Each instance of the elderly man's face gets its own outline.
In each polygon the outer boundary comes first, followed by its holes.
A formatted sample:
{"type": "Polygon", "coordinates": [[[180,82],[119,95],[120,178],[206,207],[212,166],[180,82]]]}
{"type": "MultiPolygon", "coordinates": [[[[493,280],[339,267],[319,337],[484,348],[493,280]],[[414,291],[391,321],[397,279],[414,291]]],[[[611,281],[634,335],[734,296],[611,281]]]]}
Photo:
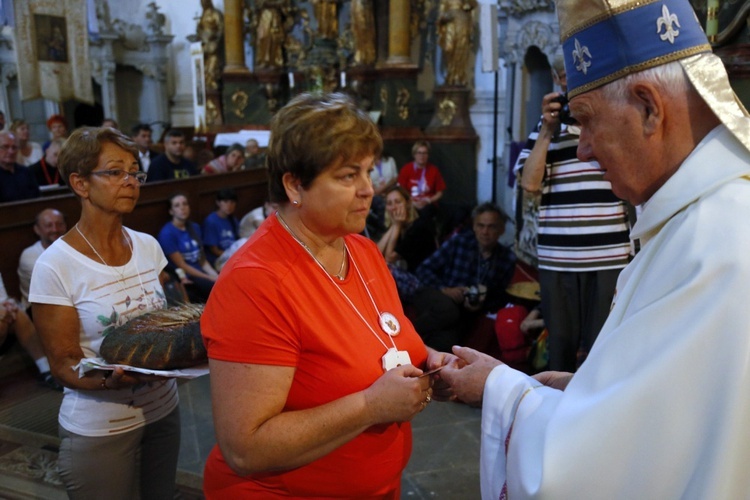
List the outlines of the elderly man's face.
{"type": "Polygon", "coordinates": [[[39,237],[45,249],[68,230],[62,214],[56,210],[49,209],[42,212],[39,217],[37,222],[34,227],[34,231],[39,237]]]}
{"type": "Polygon", "coordinates": [[[504,231],[505,225],[502,217],[497,212],[488,211],[480,214],[473,220],[473,230],[481,250],[487,252],[491,251],[498,243],[500,237],[504,231]]]}
{"type": "Polygon", "coordinates": [[[634,204],[640,204],[648,200],[665,181],[668,176],[667,171],[669,167],[654,159],[656,152],[644,132],[641,109],[629,103],[618,104],[606,99],[601,89],[597,89],[572,98],[570,104],[571,114],[579,122],[581,130],[577,152],[577,156],[581,161],[596,162],[604,173],[604,179],[610,182],[615,195],[634,204]]]}
{"type": "Polygon", "coordinates": [[[12,168],[16,161],[18,149],[16,144],[15,137],[11,134],[2,134],[0,137],[0,165],[7,169],[12,168]]]}

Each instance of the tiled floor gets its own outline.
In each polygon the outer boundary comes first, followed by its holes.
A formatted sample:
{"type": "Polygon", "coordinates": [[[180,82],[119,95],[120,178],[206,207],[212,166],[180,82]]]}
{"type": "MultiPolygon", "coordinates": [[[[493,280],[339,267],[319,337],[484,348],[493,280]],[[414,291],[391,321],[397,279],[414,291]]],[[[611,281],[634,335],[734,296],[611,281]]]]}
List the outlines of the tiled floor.
{"type": "MultiPolygon", "coordinates": [[[[418,500],[435,498],[463,500],[480,498],[478,470],[480,423],[480,410],[453,403],[441,403],[433,402],[413,420],[414,445],[412,457],[403,477],[402,499],[418,500]]],[[[10,384],[0,384],[0,430],[0,485],[0,498],[7,498],[2,489],[13,479],[14,488],[25,490],[23,495],[7,495],[8,498],[65,498],[63,491],[54,484],[54,474],[51,480],[32,478],[26,481],[23,475],[49,465],[50,458],[55,459],[56,421],[54,405],[59,399],[59,393],[38,387],[27,373],[24,377],[10,384]],[[44,410],[39,412],[33,424],[36,432],[32,433],[14,428],[23,426],[7,403],[10,399],[16,402],[12,407],[23,409],[24,413],[29,413],[30,398],[44,410]],[[34,460],[17,460],[18,448],[28,448],[23,455],[34,460]]],[[[212,422],[208,376],[181,383],[180,388],[181,412],[183,430],[179,463],[178,480],[183,487],[183,498],[195,498],[194,493],[200,489],[204,461],[215,441],[212,422]]]]}

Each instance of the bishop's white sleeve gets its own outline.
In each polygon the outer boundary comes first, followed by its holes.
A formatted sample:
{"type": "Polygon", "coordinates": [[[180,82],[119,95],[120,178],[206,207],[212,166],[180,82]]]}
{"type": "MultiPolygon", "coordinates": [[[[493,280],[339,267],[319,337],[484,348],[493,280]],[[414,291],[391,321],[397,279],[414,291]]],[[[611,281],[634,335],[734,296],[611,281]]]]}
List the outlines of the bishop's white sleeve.
{"type": "Polygon", "coordinates": [[[542,386],[538,381],[505,365],[500,365],[493,370],[486,381],[483,398],[480,473],[481,494],[484,500],[496,500],[501,497],[508,477],[509,466],[515,470],[514,474],[518,475],[519,469],[525,472],[539,469],[531,464],[507,464],[506,446],[510,447],[514,445],[513,435],[518,431],[518,426],[522,426],[526,434],[533,436],[533,440],[522,442],[524,448],[532,446],[539,451],[531,455],[541,456],[544,436],[547,422],[562,395],[561,391],[542,386]]]}

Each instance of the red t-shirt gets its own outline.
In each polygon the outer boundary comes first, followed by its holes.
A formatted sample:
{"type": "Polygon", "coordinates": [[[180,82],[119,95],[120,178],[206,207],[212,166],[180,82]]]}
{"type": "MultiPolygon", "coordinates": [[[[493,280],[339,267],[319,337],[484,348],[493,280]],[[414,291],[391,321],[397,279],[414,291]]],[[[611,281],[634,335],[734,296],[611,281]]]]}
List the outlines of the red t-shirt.
{"type": "MultiPolygon", "coordinates": [[[[275,216],[271,216],[226,264],[213,290],[202,317],[201,327],[210,358],[223,361],[297,367],[283,412],[318,406],[366,388],[383,374],[381,359],[386,350],[381,341],[391,348],[389,337],[379,328],[377,313],[353,264],[359,269],[380,311],[393,313],[400,322],[402,332],[394,338],[398,350],[408,350],[413,365],[423,368],[427,349],[404,314],[391,274],[375,244],[362,236],[350,235],[345,238],[349,254],[349,269],[346,280],[336,282],[380,337],[380,342],[313,259],[280,224],[275,216]]],[[[208,498],[308,496],[316,497],[397,498],[401,475],[411,454],[411,427],[408,422],[374,426],[329,454],[307,465],[292,470],[239,477],[227,466],[217,446],[210,454],[204,470],[204,489],[208,498]]]]}
{"type": "Polygon", "coordinates": [[[409,162],[400,170],[398,178],[398,184],[408,191],[414,200],[425,197],[430,197],[441,191],[445,191],[446,185],[440,172],[436,166],[428,163],[424,168],[417,168],[413,162],[409,162]]]}

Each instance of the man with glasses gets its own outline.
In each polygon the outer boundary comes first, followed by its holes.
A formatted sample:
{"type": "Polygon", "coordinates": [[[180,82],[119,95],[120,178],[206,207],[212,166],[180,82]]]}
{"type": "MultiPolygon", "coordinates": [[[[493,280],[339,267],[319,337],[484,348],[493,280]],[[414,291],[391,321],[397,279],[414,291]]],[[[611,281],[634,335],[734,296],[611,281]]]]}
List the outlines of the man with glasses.
{"type": "Polygon", "coordinates": [[[9,132],[0,132],[0,203],[23,200],[37,197],[41,194],[33,174],[27,167],[17,164],[16,161],[18,150],[16,143],[15,136],[9,132]]]}
{"type": "Polygon", "coordinates": [[[576,125],[561,122],[564,94],[568,90],[564,62],[560,52],[552,61],[552,77],[563,93],[553,92],[544,96],[542,103],[542,117],[520,154],[514,169],[521,172],[521,186],[526,192],[541,196],[538,219],[537,246],[542,315],[549,330],[549,369],[574,372],[590,350],[609,312],[619,272],[629,263],[631,248],[629,238],[628,210],[625,202],[615,196],[608,181],[603,178],[604,174],[595,163],[580,161],[576,158],[580,130],[576,125]]]}

